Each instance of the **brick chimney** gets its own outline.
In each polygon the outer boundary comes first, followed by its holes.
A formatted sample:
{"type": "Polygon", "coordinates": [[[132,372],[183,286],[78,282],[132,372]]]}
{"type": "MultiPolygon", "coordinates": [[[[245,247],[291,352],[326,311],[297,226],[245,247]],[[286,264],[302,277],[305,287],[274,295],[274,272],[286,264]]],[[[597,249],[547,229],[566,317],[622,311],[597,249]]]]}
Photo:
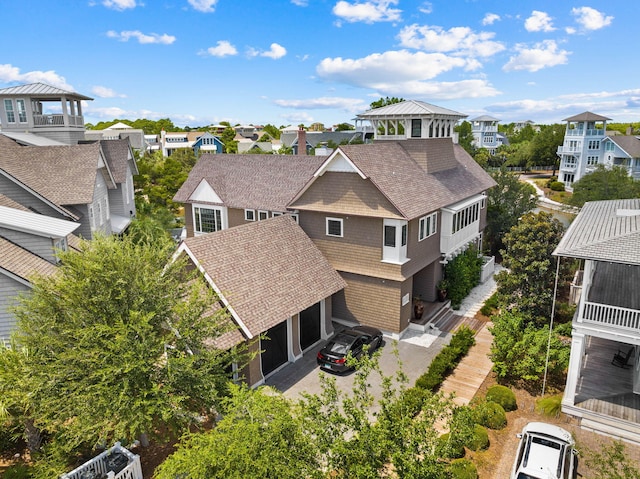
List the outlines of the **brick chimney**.
{"type": "Polygon", "coordinates": [[[306,131],[304,128],[304,126],[300,125],[297,134],[298,145],[297,154],[300,155],[306,155],[307,153],[306,142],[306,131]]]}

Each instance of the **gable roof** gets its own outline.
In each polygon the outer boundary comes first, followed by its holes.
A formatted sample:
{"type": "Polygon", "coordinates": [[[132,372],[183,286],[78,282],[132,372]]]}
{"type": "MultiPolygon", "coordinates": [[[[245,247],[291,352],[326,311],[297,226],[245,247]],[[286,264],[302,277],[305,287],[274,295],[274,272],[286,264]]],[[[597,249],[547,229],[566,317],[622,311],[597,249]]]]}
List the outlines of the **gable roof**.
{"type": "Polygon", "coordinates": [[[357,115],[358,118],[367,119],[389,117],[437,115],[438,116],[451,116],[465,119],[468,115],[451,110],[421,101],[413,100],[406,101],[368,110],[363,113],[357,115]]]}
{"type": "Polygon", "coordinates": [[[334,270],[312,241],[289,215],[274,218],[200,236],[185,239],[178,251],[187,253],[221,297],[246,337],[252,338],[344,288],[346,284],[339,274],[334,270]]]}
{"type": "Polygon", "coordinates": [[[57,269],[55,265],[8,240],[0,236],[0,249],[2,253],[0,256],[0,272],[11,275],[24,284],[30,285],[30,278],[36,274],[48,276],[54,274],[57,269]]]}
{"type": "Polygon", "coordinates": [[[473,122],[478,121],[486,121],[499,122],[500,120],[494,117],[487,115],[482,115],[469,120],[473,122]]]}
{"type": "Polygon", "coordinates": [[[137,168],[134,161],[129,160],[133,158],[129,141],[126,137],[122,139],[112,140],[100,140],[100,143],[110,170],[115,182],[121,184],[126,182],[127,174],[127,167],[131,162],[132,170],[132,174],[137,174],[137,168]]]}
{"type": "Polygon", "coordinates": [[[227,207],[286,211],[286,206],[294,195],[309,179],[326,157],[320,157],[304,155],[271,155],[203,154],[190,172],[188,177],[174,197],[174,201],[184,203],[190,202],[190,197],[204,179],[227,207]]]}
{"type": "Polygon", "coordinates": [[[581,113],[563,120],[562,121],[572,122],[581,121],[606,121],[612,119],[587,111],[582,113],[581,113]]]}
{"type": "Polygon", "coordinates": [[[93,100],[93,98],[71,91],[66,90],[42,83],[33,83],[29,84],[26,84],[0,89],[0,96],[17,96],[21,95],[43,97],[43,98],[50,97],[62,97],[60,96],[73,97],[83,100],[93,100]]]}
{"type": "Polygon", "coordinates": [[[4,206],[0,206],[0,227],[4,227],[9,229],[51,238],[59,238],[66,237],[78,228],[80,224],[73,222],[31,212],[20,209],[4,206]]]}
{"type": "Polygon", "coordinates": [[[627,264],[640,265],[640,210],[640,199],[598,201],[585,203],[580,212],[571,224],[553,253],[554,255],[627,264]]]}
{"type": "Polygon", "coordinates": [[[630,158],[640,158],[640,137],[637,136],[619,135],[607,137],[604,141],[611,141],[621,148],[624,152],[628,154],[630,158]]]}
{"type": "Polygon", "coordinates": [[[96,181],[98,165],[101,156],[100,145],[96,143],[58,146],[21,146],[0,134],[0,168],[17,180],[44,197],[57,205],[68,205],[87,204],[92,202],[96,181]]]}
{"type": "MultiPolygon", "coordinates": [[[[353,164],[363,178],[372,182],[405,219],[410,220],[475,195],[495,185],[495,181],[458,145],[453,143],[449,138],[375,142],[371,144],[340,146],[328,161],[343,155],[353,164]]],[[[304,209],[304,193],[316,179],[315,175],[296,196],[289,206],[304,209]]],[[[319,170],[316,175],[323,173],[319,170]]]]}

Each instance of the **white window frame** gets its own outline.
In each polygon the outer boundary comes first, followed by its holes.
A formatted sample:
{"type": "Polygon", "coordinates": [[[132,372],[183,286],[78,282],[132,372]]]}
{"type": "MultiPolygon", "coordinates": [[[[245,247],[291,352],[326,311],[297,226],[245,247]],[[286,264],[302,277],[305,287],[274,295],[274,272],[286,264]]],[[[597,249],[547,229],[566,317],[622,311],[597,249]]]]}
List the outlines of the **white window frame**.
{"type": "Polygon", "coordinates": [[[589,140],[588,145],[588,150],[599,150],[600,148],[600,140],[589,140]]]}
{"type": "MultiPolygon", "coordinates": [[[[193,204],[192,207],[192,212],[194,235],[198,236],[199,235],[207,234],[211,232],[227,229],[227,224],[226,209],[222,207],[218,207],[209,205],[197,205],[193,204]],[[214,231],[202,231],[202,225],[197,223],[199,217],[196,210],[210,210],[219,212],[219,218],[220,224],[218,225],[216,224],[214,231]]],[[[214,223],[218,222],[214,212],[214,223]]]]}
{"type": "Polygon", "coordinates": [[[88,206],[88,213],[90,225],[90,228],[92,231],[95,230],[95,218],[93,206],[94,205],[90,204],[88,206]]]}
{"type": "Polygon", "coordinates": [[[290,216],[293,218],[297,225],[298,223],[299,225],[299,214],[297,213],[292,213],[290,216]]]}
{"type": "Polygon", "coordinates": [[[599,162],[599,157],[595,155],[591,155],[587,156],[587,166],[594,166],[598,164],[599,162]]]}
{"type": "Polygon", "coordinates": [[[344,235],[343,224],[343,218],[327,217],[326,220],[326,234],[327,236],[336,237],[343,237],[344,235]],[[330,231],[330,227],[329,229],[330,222],[335,222],[339,224],[340,226],[340,233],[338,234],[331,234],[330,231]]]}
{"type": "Polygon", "coordinates": [[[16,99],[16,110],[18,114],[18,122],[23,124],[28,122],[27,121],[26,103],[24,99],[16,99]]]}
{"type": "Polygon", "coordinates": [[[427,238],[437,233],[437,217],[438,213],[434,212],[419,219],[418,230],[418,241],[422,241],[427,238]]]}
{"type": "Polygon", "coordinates": [[[258,210],[258,221],[260,221],[265,220],[269,218],[269,212],[265,210],[258,210]]]}
{"type": "Polygon", "coordinates": [[[255,221],[256,219],[256,213],[254,209],[245,209],[244,212],[245,221],[255,221]]]}
{"type": "Polygon", "coordinates": [[[281,212],[273,211],[271,214],[272,217],[278,217],[283,215],[283,213],[281,212]]]}
{"type": "Polygon", "coordinates": [[[402,264],[408,261],[407,256],[407,237],[408,225],[407,221],[395,219],[388,219],[383,219],[382,260],[384,262],[396,264],[402,264]],[[387,228],[394,228],[394,242],[393,246],[386,246],[387,235],[386,237],[387,228]]]}
{"type": "Polygon", "coordinates": [[[7,123],[11,123],[12,124],[16,123],[16,114],[14,105],[12,100],[10,99],[4,99],[4,106],[6,118],[7,123]]]}

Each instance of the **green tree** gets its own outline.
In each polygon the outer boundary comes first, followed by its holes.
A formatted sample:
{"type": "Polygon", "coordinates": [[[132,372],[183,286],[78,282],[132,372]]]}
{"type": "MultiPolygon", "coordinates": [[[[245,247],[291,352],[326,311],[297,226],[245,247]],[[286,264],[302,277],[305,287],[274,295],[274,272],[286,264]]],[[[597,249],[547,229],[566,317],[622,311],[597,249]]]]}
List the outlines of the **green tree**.
{"type": "Polygon", "coordinates": [[[488,191],[487,206],[487,217],[486,236],[489,249],[492,255],[497,255],[504,246],[503,237],[518,221],[521,216],[535,208],[537,204],[537,198],[534,187],[527,183],[519,181],[518,175],[501,168],[491,174],[497,185],[488,191]]]}
{"type": "Polygon", "coordinates": [[[473,143],[474,141],[474,137],[472,131],[472,127],[471,123],[465,120],[453,129],[458,133],[458,142],[471,156],[475,156],[476,149],[473,143]]]}
{"type": "MultiPolygon", "coordinates": [[[[73,452],[122,439],[130,440],[147,435],[181,433],[198,424],[198,418],[218,408],[220,399],[226,392],[230,365],[235,361],[245,364],[241,350],[221,351],[207,344],[228,330],[229,323],[225,311],[212,312],[215,296],[200,278],[187,273],[183,261],[168,262],[173,249],[168,242],[152,243],[126,235],[123,239],[99,237],[81,245],[81,251],[60,252],[61,264],[57,275],[33,278],[33,290],[16,309],[18,325],[14,340],[20,351],[21,397],[17,401],[49,439],[44,451],[61,471],[73,452]]],[[[0,371],[0,389],[5,388],[14,375],[0,371]]],[[[2,351],[1,355],[17,353],[13,352],[2,351]]]]}
{"type": "Polygon", "coordinates": [[[341,123],[337,125],[336,124],[335,129],[337,131],[348,131],[355,130],[355,126],[348,123],[341,123]]]}
{"type": "MultiPolygon", "coordinates": [[[[504,269],[495,275],[499,295],[505,304],[544,324],[549,321],[553,299],[557,258],[552,257],[552,253],[564,234],[564,225],[547,212],[530,213],[524,215],[520,220],[503,238],[505,247],[502,252],[504,269]]],[[[569,262],[561,262],[560,275],[561,280],[568,274],[569,262]]]]}
{"type": "Polygon", "coordinates": [[[280,139],[281,133],[280,129],[279,129],[275,126],[271,124],[267,124],[263,127],[263,131],[264,131],[273,139],[280,139]]]}
{"type": "Polygon", "coordinates": [[[235,139],[236,133],[234,128],[230,126],[227,126],[220,136],[220,140],[221,140],[223,144],[225,149],[225,153],[233,154],[231,153],[237,153],[237,147],[238,143],[235,139]]]}
{"type": "Polygon", "coordinates": [[[391,97],[387,97],[374,101],[370,103],[370,108],[373,109],[382,107],[398,103],[405,101],[403,98],[391,97]]]}
{"type": "Polygon", "coordinates": [[[507,136],[511,144],[515,144],[532,141],[536,134],[536,132],[533,127],[529,123],[515,133],[515,131],[507,136]]]}
{"type": "Polygon", "coordinates": [[[610,444],[601,444],[601,451],[585,450],[586,462],[590,469],[592,479],[640,479],[640,468],[637,462],[627,453],[625,445],[622,441],[615,441],[610,444]]]}
{"type": "Polygon", "coordinates": [[[608,168],[604,165],[597,165],[596,169],[573,184],[573,194],[569,199],[570,204],[581,207],[586,201],[592,201],[635,198],[640,197],[640,184],[628,175],[626,168],[619,166],[615,166],[608,168]]]}
{"type": "MultiPolygon", "coordinates": [[[[547,349],[549,342],[549,331],[547,327],[538,327],[524,314],[514,311],[504,311],[492,319],[493,325],[490,329],[493,336],[491,351],[491,359],[493,363],[493,369],[500,380],[509,383],[522,385],[531,390],[537,389],[543,381],[546,363],[547,349]]],[[[551,342],[549,352],[549,359],[547,371],[549,384],[559,387],[564,386],[564,375],[569,361],[570,347],[554,330],[551,334],[551,342]]]]}
{"type": "Polygon", "coordinates": [[[531,167],[536,166],[553,166],[555,171],[559,163],[559,158],[557,154],[558,147],[563,144],[565,131],[565,126],[557,123],[552,125],[545,125],[541,126],[540,132],[533,137],[530,143],[530,155],[527,161],[527,166],[531,167]]]}
{"type": "Polygon", "coordinates": [[[486,168],[489,164],[491,157],[492,157],[489,151],[485,148],[480,148],[476,150],[476,151],[474,158],[477,163],[484,168],[486,168]]]}
{"type": "Polygon", "coordinates": [[[182,442],[178,450],[162,463],[155,473],[155,479],[173,479],[177,477],[188,477],[192,479],[221,479],[268,478],[296,479],[301,477],[308,478],[323,478],[314,445],[304,433],[299,420],[293,413],[293,405],[279,393],[267,387],[251,390],[242,386],[230,385],[231,395],[223,404],[223,417],[210,432],[190,434],[182,442]]]}

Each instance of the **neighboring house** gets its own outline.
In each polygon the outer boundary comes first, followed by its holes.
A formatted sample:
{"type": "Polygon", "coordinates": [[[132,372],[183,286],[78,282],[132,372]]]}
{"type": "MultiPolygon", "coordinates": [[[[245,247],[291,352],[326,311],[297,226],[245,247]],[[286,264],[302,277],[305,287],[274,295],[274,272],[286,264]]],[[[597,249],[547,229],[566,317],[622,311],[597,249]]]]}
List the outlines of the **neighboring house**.
{"type": "MultiPolygon", "coordinates": [[[[481,246],[486,217],[486,191],[496,183],[452,138],[455,125],[465,115],[426,103],[411,101],[364,112],[359,118],[373,123],[377,140],[370,144],[340,146],[328,157],[297,155],[203,155],[173,199],[185,204],[185,220],[188,238],[285,214],[293,217],[348,286],[332,295],[332,319],[347,324],[361,323],[379,327],[388,334],[399,336],[408,328],[412,319],[412,298],[418,296],[427,301],[435,301],[437,283],[443,276],[443,264],[472,244],[481,246]]],[[[244,280],[251,285],[252,278],[249,274],[244,280]]]]}
{"type": "Polygon", "coordinates": [[[0,193],[0,343],[7,343],[16,324],[16,320],[11,309],[17,303],[19,295],[28,294],[32,287],[31,280],[34,274],[45,275],[54,274],[58,261],[57,252],[78,245],[78,238],[71,234],[79,227],[77,223],[34,213],[0,193]]]}
{"type": "Polygon", "coordinates": [[[363,136],[361,132],[356,132],[355,130],[341,131],[307,131],[300,128],[294,131],[289,130],[283,131],[280,138],[283,145],[293,149],[294,154],[306,154],[312,149],[319,149],[331,142],[337,145],[344,143],[349,143],[362,140],[363,136]],[[306,151],[304,152],[298,147],[301,142],[301,137],[306,146],[306,151]],[[300,136],[304,133],[304,137],[300,136]]]}
{"type": "Polygon", "coordinates": [[[491,155],[495,155],[496,149],[503,143],[498,141],[498,127],[499,119],[487,115],[483,115],[470,120],[474,138],[473,143],[476,148],[483,148],[488,150],[491,155]]]}
{"type": "Polygon", "coordinates": [[[0,89],[0,128],[3,134],[8,136],[17,135],[15,139],[19,141],[21,136],[30,134],[49,139],[64,144],[75,144],[85,139],[84,119],[82,113],[82,102],[93,99],[83,95],[40,83],[29,84],[0,89]]]}
{"type": "MultiPolygon", "coordinates": [[[[628,172],[628,174],[636,180],[640,178],[640,137],[635,135],[615,135],[609,136],[602,140],[603,148],[603,154],[602,161],[607,167],[616,166],[624,167],[628,172]]],[[[587,172],[591,171],[592,165],[587,165],[587,172]]]]}
{"type": "Polygon", "coordinates": [[[102,140],[100,142],[105,158],[113,179],[115,188],[108,189],[108,195],[111,223],[111,232],[117,234],[122,233],[129,225],[136,212],[135,204],[134,191],[133,176],[139,174],[133,152],[128,139],[121,139],[119,140],[102,140]]]}
{"type": "Polygon", "coordinates": [[[148,145],[146,141],[146,136],[143,130],[134,128],[121,122],[118,122],[111,126],[102,130],[85,130],[85,139],[94,141],[103,140],[111,140],[128,139],[132,149],[143,153],[147,151],[148,145]]]}
{"type": "Polygon", "coordinates": [[[580,261],[582,265],[580,294],[572,324],[571,353],[566,385],[562,403],[562,411],[579,418],[582,427],[640,443],[640,296],[637,291],[640,275],[640,199],[590,202],[586,203],[568,229],[553,254],[563,261],[580,261]]]}
{"type": "Polygon", "coordinates": [[[611,119],[588,111],[562,120],[567,122],[563,145],[559,146],[557,151],[560,161],[558,180],[564,183],[567,191],[573,191],[572,185],[580,179],[598,164],[602,162],[603,152],[603,141],[606,137],[606,122],[611,119]]]}
{"type": "Polygon", "coordinates": [[[168,157],[172,155],[175,151],[182,149],[192,149],[196,155],[200,154],[204,152],[211,153],[221,153],[223,150],[223,145],[220,139],[208,132],[193,131],[189,132],[165,132],[163,129],[160,136],[160,143],[159,147],[162,151],[163,156],[168,157]]]}
{"type": "Polygon", "coordinates": [[[345,287],[341,276],[335,272],[313,243],[289,215],[263,221],[186,239],[179,247],[177,255],[186,254],[190,263],[197,267],[211,287],[218,293],[220,305],[227,308],[236,328],[217,339],[214,346],[226,349],[245,341],[249,343],[251,352],[258,354],[241,373],[247,383],[254,386],[262,383],[264,378],[286,364],[300,359],[304,352],[321,340],[333,335],[331,297],[345,287]],[[260,337],[264,334],[270,339],[265,340],[260,337]]]}

